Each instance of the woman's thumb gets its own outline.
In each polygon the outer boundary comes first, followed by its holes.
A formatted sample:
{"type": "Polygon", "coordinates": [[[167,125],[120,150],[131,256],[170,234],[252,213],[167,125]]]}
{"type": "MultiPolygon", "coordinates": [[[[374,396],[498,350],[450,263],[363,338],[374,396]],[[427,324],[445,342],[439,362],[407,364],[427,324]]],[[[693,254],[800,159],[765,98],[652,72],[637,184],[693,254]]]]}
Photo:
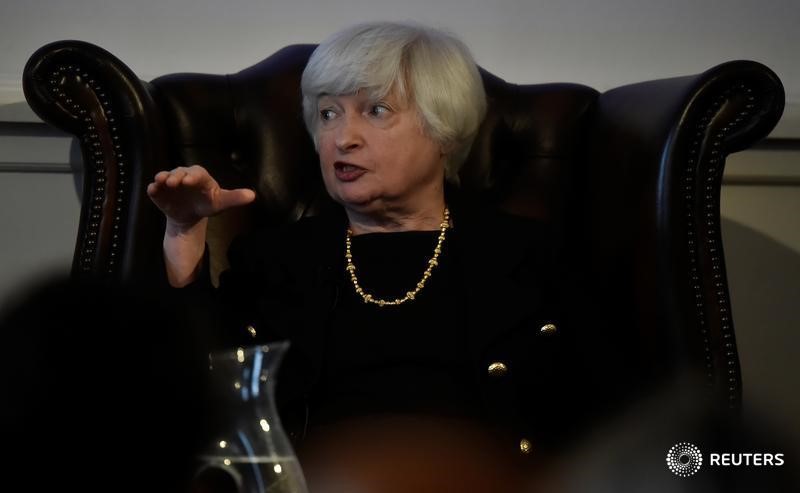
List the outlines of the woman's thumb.
{"type": "Polygon", "coordinates": [[[228,208],[240,206],[248,204],[254,201],[257,196],[253,190],[245,188],[239,188],[241,189],[229,190],[221,190],[220,197],[220,208],[224,210],[228,208]]]}

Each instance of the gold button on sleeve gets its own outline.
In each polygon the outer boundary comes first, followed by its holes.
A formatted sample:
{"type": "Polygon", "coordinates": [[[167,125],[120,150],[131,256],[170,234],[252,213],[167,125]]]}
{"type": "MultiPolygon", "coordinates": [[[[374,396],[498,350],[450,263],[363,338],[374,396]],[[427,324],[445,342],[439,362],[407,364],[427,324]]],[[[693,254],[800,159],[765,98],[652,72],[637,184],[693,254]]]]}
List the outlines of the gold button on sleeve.
{"type": "Polygon", "coordinates": [[[488,374],[491,376],[503,376],[508,372],[508,368],[506,364],[502,362],[492,362],[488,367],[488,374]]]}
{"type": "Polygon", "coordinates": [[[551,334],[556,332],[557,331],[557,327],[555,324],[549,323],[542,326],[539,331],[544,334],[551,334]]]}
{"type": "Polygon", "coordinates": [[[523,454],[529,454],[532,449],[532,445],[531,443],[528,439],[525,438],[521,439],[519,443],[520,451],[523,454]]]}
{"type": "Polygon", "coordinates": [[[257,334],[255,327],[252,325],[248,325],[246,328],[247,331],[251,337],[255,338],[257,334]]]}

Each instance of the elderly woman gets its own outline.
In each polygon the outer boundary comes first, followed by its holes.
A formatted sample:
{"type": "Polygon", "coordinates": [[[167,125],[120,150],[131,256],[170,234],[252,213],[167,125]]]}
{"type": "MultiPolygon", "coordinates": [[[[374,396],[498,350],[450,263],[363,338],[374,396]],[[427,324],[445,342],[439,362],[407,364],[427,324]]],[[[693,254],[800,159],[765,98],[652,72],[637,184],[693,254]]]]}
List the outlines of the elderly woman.
{"type": "MultiPolygon", "coordinates": [[[[547,299],[552,260],[541,224],[490,211],[462,206],[457,199],[458,170],[465,160],[488,105],[479,72],[465,45],[446,33],[414,25],[380,23],[352,26],[321,43],[312,55],[302,76],[303,110],[306,124],[319,153],[321,173],[328,193],[341,207],[341,213],[305,219],[281,229],[258,231],[235,241],[229,253],[231,267],[221,277],[213,302],[218,323],[233,344],[289,338],[293,345],[281,372],[278,394],[284,424],[296,441],[316,426],[362,416],[403,414],[465,418],[508,431],[508,449],[529,453],[537,440],[544,440],[559,399],[554,381],[561,334],[556,330],[557,306],[547,299]]],[[[158,173],[147,192],[167,218],[164,246],[166,273],[171,286],[211,292],[204,255],[207,217],[255,200],[253,190],[225,190],[199,165],[158,173]]]]}

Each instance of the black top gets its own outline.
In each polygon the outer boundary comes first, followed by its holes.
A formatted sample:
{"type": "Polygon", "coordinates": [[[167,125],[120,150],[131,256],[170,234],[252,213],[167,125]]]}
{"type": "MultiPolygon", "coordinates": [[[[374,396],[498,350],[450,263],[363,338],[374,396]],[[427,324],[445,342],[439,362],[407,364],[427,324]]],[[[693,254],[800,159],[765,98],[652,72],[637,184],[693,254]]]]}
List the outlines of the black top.
{"type": "MultiPolygon", "coordinates": [[[[337,299],[327,337],[322,376],[312,395],[310,420],[313,425],[359,415],[392,412],[420,412],[441,415],[473,416],[478,410],[477,392],[467,356],[464,314],[465,297],[462,290],[455,252],[459,245],[456,230],[450,229],[443,245],[439,260],[424,288],[413,299],[399,305],[382,307],[364,302],[351,283],[348,274],[337,299]]],[[[361,287],[374,297],[389,300],[401,298],[420,281],[438,240],[439,231],[412,231],[395,233],[370,233],[353,237],[351,251],[361,287]]]]}
{"type": "MultiPolygon", "coordinates": [[[[216,333],[224,347],[285,340],[292,342],[281,367],[275,394],[283,425],[293,439],[302,439],[310,428],[331,421],[379,413],[454,415],[473,418],[538,442],[562,438],[564,427],[554,423],[572,423],[572,415],[583,408],[570,403],[589,399],[586,373],[578,374],[569,367],[581,359],[585,346],[575,347],[570,322],[561,316],[563,278],[556,276],[558,263],[550,230],[542,223],[488,209],[451,208],[456,228],[449,230],[438,267],[416,299],[399,306],[380,307],[366,304],[358,297],[345,273],[344,246],[345,214],[314,216],[276,229],[260,228],[238,238],[229,249],[230,268],[220,276],[219,290],[212,287],[206,263],[199,281],[174,293],[187,308],[191,324],[216,333]],[[488,365],[500,361],[509,368],[501,377],[487,375],[488,365]],[[542,333],[539,328],[550,322],[559,328],[553,333],[542,333]]],[[[353,238],[352,252],[362,287],[374,296],[395,299],[417,284],[433,252],[438,231],[364,235],[353,238]]]]}

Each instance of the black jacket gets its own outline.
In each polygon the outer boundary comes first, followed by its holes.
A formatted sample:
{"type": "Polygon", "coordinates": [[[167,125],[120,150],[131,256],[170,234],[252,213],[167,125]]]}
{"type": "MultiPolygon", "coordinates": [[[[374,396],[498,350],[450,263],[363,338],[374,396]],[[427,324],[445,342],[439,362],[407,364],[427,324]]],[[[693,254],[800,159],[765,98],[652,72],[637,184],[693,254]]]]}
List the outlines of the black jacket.
{"type": "MultiPolygon", "coordinates": [[[[561,443],[571,427],[569,421],[576,410],[572,397],[577,394],[574,364],[579,352],[571,342],[573,330],[561,307],[565,289],[561,280],[557,251],[547,227],[539,222],[492,211],[457,208],[452,215],[462,246],[458,265],[463,266],[468,310],[466,331],[476,386],[488,420],[541,448],[561,443]]],[[[193,295],[192,306],[204,312],[221,333],[225,345],[247,345],[276,340],[291,340],[291,346],[278,378],[278,399],[284,426],[294,440],[302,439],[308,420],[310,390],[321,375],[326,325],[341,290],[349,287],[344,278],[344,234],[346,222],[343,213],[305,219],[280,229],[260,230],[235,240],[229,251],[230,268],[221,275],[219,288],[214,292],[206,275],[187,291],[193,295]]]]}

